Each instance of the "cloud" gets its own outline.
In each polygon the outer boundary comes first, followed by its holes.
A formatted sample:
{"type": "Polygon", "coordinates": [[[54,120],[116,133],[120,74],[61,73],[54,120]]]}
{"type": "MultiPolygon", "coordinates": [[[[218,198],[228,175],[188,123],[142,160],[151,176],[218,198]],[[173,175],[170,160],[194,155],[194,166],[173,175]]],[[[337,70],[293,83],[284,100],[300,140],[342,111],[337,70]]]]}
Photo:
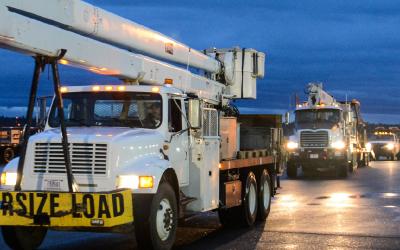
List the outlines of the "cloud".
{"type": "MultiPolygon", "coordinates": [[[[267,53],[266,68],[266,77],[258,83],[258,99],[254,101],[240,101],[237,105],[249,108],[255,108],[283,110],[288,109],[290,96],[297,92],[304,100],[303,88],[309,81],[323,81],[327,89],[339,99],[344,99],[347,92],[350,98],[360,99],[363,113],[375,114],[368,117],[386,116],[387,120],[396,119],[393,114],[400,114],[400,107],[397,94],[400,90],[400,33],[396,32],[400,19],[400,5],[394,0],[387,1],[357,0],[293,1],[289,0],[275,1],[256,0],[252,1],[234,0],[230,1],[216,0],[193,1],[185,0],[163,1],[159,0],[151,1],[122,1],[90,0],[89,2],[145,25],[199,49],[211,47],[229,47],[239,45],[245,47],[253,47],[267,53]]],[[[33,66],[32,59],[0,50],[1,73],[0,78],[0,105],[22,106],[27,103],[28,89],[33,66]]],[[[101,77],[73,69],[62,68],[61,76],[64,83],[68,85],[114,82],[114,79],[101,77]]],[[[41,86],[41,94],[51,94],[51,82],[46,82],[47,74],[43,74],[45,82],[41,86]]]]}

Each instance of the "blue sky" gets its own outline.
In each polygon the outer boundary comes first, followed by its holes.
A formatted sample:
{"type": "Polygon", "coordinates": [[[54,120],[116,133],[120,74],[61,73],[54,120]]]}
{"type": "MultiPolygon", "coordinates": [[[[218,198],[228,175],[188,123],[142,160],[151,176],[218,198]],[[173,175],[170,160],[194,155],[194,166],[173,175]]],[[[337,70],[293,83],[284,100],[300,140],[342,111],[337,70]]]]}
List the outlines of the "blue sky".
{"type": "MultiPolygon", "coordinates": [[[[233,0],[229,1],[214,0],[192,1],[185,0],[171,1],[93,1],[92,3],[168,35],[197,49],[213,47],[230,47],[234,46],[251,47],[267,53],[266,76],[258,85],[258,99],[254,101],[242,101],[238,103],[247,112],[283,112],[289,108],[290,95],[296,92],[301,95],[306,84],[312,81],[324,82],[325,87],[339,99],[356,98],[361,101],[364,117],[367,121],[380,122],[400,123],[400,107],[398,99],[400,88],[400,34],[398,30],[400,22],[400,4],[396,1],[368,1],[362,0],[342,1],[338,0],[310,1],[270,1],[264,0],[242,1],[233,0]]],[[[32,59],[14,53],[0,50],[0,59],[1,70],[0,79],[0,114],[11,115],[23,111],[22,107],[26,105],[33,64],[32,59]]],[[[117,80],[102,77],[78,70],[62,67],[61,78],[66,85],[118,82],[117,80]]],[[[41,94],[51,94],[51,85],[46,79],[41,86],[41,94]]]]}

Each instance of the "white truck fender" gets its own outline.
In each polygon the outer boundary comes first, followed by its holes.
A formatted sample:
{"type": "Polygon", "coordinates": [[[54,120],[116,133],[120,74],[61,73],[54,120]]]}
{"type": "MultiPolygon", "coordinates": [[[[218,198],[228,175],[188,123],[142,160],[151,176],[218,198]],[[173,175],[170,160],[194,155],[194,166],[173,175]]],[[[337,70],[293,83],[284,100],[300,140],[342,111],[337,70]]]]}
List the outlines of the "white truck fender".
{"type": "Polygon", "coordinates": [[[132,190],[133,193],[154,194],[156,193],[161,179],[164,173],[167,169],[171,168],[170,162],[161,158],[152,156],[150,157],[146,157],[131,161],[123,166],[119,167],[119,171],[117,172],[117,176],[124,175],[148,176],[153,176],[153,188],[142,189],[138,189],[132,190]]]}
{"type": "Polygon", "coordinates": [[[15,157],[17,158],[12,159],[10,162],[5,165],[2,172],[6,172],[15,173],[17,172],[19,160],[20,157],[15,157]]]}

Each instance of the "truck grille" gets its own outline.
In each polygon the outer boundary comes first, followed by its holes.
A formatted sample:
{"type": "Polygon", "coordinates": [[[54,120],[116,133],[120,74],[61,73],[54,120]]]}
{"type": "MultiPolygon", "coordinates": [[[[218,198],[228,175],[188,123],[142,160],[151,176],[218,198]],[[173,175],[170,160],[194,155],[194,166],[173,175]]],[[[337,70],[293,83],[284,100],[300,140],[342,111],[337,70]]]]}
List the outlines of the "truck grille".
{"type": "Polygon", "coordinates": [[[303,147],[328,147],[329,141],[328,131],[316,131],[315,132],[311,131],[302,131],[300,137],[300,145],[303,147]]]}
{"type": "MultiPolygon", "coordinates": [[[[73,174],[81,174],[104,175],[106,174],[107,152],[107,144],[74,143],[70,143],[69,148],[71,159],[72,170],[73,174]]],[[[36,173],[66,173],[65,163],[62,145],[61,143],[35,143],[34,171],[36,173]]]]}

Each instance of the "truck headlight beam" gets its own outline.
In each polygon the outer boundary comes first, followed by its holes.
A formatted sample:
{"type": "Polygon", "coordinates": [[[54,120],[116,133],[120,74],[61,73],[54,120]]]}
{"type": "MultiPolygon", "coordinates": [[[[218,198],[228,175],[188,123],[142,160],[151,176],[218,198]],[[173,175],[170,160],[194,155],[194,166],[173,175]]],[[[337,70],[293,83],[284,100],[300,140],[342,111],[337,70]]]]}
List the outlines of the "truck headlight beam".
{"type": "Polygon", "coordinates": [[[15,186],[17,179],[17,173],[15,173],[3,172],[1,175],[1,185],[4,186],[15,186]]]}
{"type": "Polygon", "coordinates": [[[337,142],[333,142],[331,146],[335,149],[344,149],[346,145],[345,144],[343,141],[335,141],[337,142]]]}
{"type": "Polygon", "coordinates": [[[299,148],[298,147],[298,143],[296,142],[290,141],[287,143],[287,148],[290,150],[299,148]]]}
{"type": "Polygon", "coordinates": [[[152,176],[146,176],[128,175],[122,175],[118,177],[117,184],[117,188],[128,188],[133,190],[136,189],[149,188],[153,188],[154,184],[154,177],[152,176]]]}
{"type": "Polygon", "coordinates": [[[393,143],[390,143],[386,144],[385,148],[389,150],[393,150],[395,146],[394,145],[393,143]]]}

